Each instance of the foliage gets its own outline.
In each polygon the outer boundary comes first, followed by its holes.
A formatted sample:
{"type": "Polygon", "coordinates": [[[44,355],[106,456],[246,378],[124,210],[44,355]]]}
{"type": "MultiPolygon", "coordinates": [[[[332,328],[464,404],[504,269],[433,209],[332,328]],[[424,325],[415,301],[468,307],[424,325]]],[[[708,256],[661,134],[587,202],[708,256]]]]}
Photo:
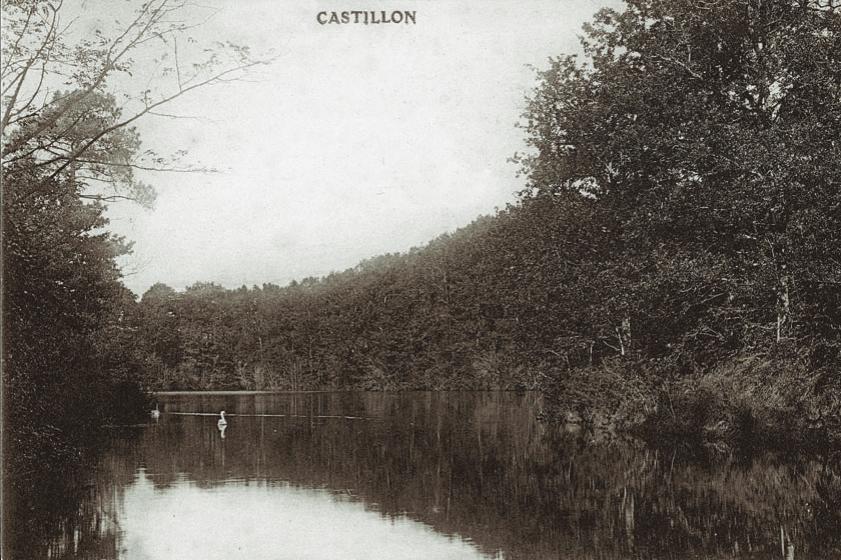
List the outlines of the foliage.
{"type": "MultiPolygon", "coordinates": [[[[544,257],[550,246],[568,228],[563,219],[581,208],[554,201],[537,200],[475,221],[469,226],[402,255],[386,255],[360,263],[355,268],[320,279],[309,278],[282,288],[276,285],[228,290],[216,285],[197,283],[181,293],[157,284],[144,294],[139,305],[144,353],[149,356],[148,386],[158,388],[181,389],[239,388],[248,389],[295,389],[340,388],[388,389],[535,388],[539,366],[552,358],[552,341],[561,335],[562,283],[551,297],[543,291],[554,274],[544,257]],[[532,230],[537,227],[546,228],[546,242],[532,230]]],[[[581,250],[571,244],[569,252],[581,250]]]]}
{"type": "Polygon", "coordinates": [[[611,257],[622,257],[624,270],[616,270],[618,304],[630,318],[669,327],[657,333],[646,327],[633,342],[639,351],[656,354],[669,345],[684,347],[691,355],[723,354],[749,346],[766,349],[769,342],[807,345],[817,341],[838,343],[841,206],[838,125],[841,114],[841,49],[841,13],[811,2],[715,2],[699,7],[691,2],[629,1],[626,11],[603,10],[585,30],[586,63],[571,57],[555,59],[530,103],[524,128],[535,153],[522,159],[534,197],[563,191],[593,198],[613,223],[604,225],[613,245],[611,257]]]}
{"type": "Polygon", "coordinates": [[[20,527],[27,525],[28,503],[36,500],[45,469],[78,470],[103,423],[133,422],[149,408],[138,381],[142,363],[135,350],[138,326],[134,297],[122,284],[115,259],[130,250],[130,245],[106,231],[105,202],[127,199],[148,207],[154,200],[154,190],[139,179],[138,172],[193,169],[178,163],[181,153],[166,157],[142,148],[134,122],[198,87],[235,79],[256,63],[245,48],[226,43],[211,49],[169,79],[166,65],[158,65],[161,73],[147,76],[146,89],[135,91],[117,86],[136,69],[132,57],[176,51],[175,66],[179,65],[176,42],[190,27],[178,13],[190,7],[186,2],[159,0],[141,4],[128,23],[75,40],[62,3],[42,0],[9,0],[2,3],[2,57],[0,79],[2,93],[3,257],[3,294],[4,478],[6,519],[20,516],[20,527]]]}
{"type": "Polygon", "coordinates": [[[707,445],[720,450],[735,446],[743,451],[773,447],[784,449],[838,445],[841,441],[841,386],[827,370],[817,374],[809,370],[808,364],[789,361],[780,363],[780,361],[747,358],[736,363],[724,365],[710,372],[691,376],[661,387],[654,409],[641,424],[642,434],[669,440],[677,439],[684,442],[707,445]]]}
{"type": "Polygon", "coordinates": [[[269,285],[232,291],[198,285],[176,295],[168,291],[165,316],[146,296],[141,304],[152,336],[146,343],[162,375],[149,376],[150,386],[188,388],[517,388],[543,386],[559,415],[581,412],[634,424],[656,412],[659,391],[706,391],[685,380],[748,360],[765,361],[814,389],[807,395],[797,394],[795,385],[758,382],[747,370],[733,376],[757,381],[707,391],[722,409],[749,408],[772,424],[768,409],[796,414],[821,405],[841,366],[841,148],[841,12],[810,1],[778,2],[727,0],[699,4],[680,0],[631,0],[623,11],[603,10],[585,28],[583,61],[572,55],[551,60],[528,104],[522,124],[532,151],[518,157],[528,181],[519,203],[405,254],[379,256],[345,272],[281,287],[269,285]],[[766,390],[782,392],[788,404],[766,408],[744,405],[766,390]],[[744,403],[730,401],[730,388],[744,403]]]}
{"type": "Polygon", "coordinates": [[[43,169],[43,175],[33,188],[44,187],[44,182],[70,176],[90,186],[79,197],[100,201],[128,199],[148,206],[154,201],[154,190],[137,178],[137,171],[187,171],[200,169],[180,163],[185,153],[160,154],[150,149],[142,150],[134,124],[143,117],[167,115],[159,112],[168,104],[198,88],[238,79],[248,69],[266,62],[252,57],[247,47],[220,42],[213,48],[197,49],[196,41],[187,33],[197,25],[188,23],[190,3],[178,0],[156,0],[140,3],[129,22],[117,22],[113,29],[97,28],[91,35],[74,40],[63,4],[40,0],[8,0],[3,3],[2,91],[4,108],[2,118],[2,160],[4,167],[24,160],[43,169]],[[134,72],[139,72],[134,57],[151,59],[158,63],[133,82],[134,72]],[[185,43],[192,46],[185,55],[185,43]],[[179,54],[178,39],[183,43],[179,54]]]}

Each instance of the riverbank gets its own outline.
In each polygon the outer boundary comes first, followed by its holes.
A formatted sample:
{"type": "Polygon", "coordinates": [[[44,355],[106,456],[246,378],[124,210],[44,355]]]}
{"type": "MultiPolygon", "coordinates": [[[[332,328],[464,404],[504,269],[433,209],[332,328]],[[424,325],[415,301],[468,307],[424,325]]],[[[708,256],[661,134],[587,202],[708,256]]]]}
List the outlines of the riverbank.
{"type": "Polygon", "coordinates": [[[810,370],[807,364],[784,358],[743,356],[706,371],[682,376],[665,376],[649,364],[615,361],[596,367],[555,373],[547,378],[543,388],[546,398],[546,418],[551,422],[574,422],[589,430],[606,430],[630,433],[656,444],[677,444],[721,452],[772,449],[791,451],[841,448],[841,380],[828,369],[810,370]]]}

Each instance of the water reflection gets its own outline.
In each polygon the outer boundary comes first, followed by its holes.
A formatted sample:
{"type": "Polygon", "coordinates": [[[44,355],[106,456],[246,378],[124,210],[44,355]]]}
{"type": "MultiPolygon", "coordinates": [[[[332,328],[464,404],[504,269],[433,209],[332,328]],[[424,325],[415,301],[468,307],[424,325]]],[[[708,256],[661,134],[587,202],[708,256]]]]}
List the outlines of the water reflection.
{"type": "Polygon", "coordinates": [[[733,460],[714,465],[683,460],[678,452],[662,452],[624,441],[589,446],[534,421],[539,404],[535,396],[502,393],[402,394],[323,393],[288,395],[181,395],[162,398],[160,421],[132,434],[115,433],[76,516],[53,538],[37,544],[32,557],[71,558],[421,558],[627,559],[634,558],[776,558],[821,559],[841,556],[841,479],[837,465],[819,459],[792,461],[769,456],[746,463],[733,460]],[[220,427],[216,411],[228,412],[228,425],[220,427]],[[201,412],[202,416],[178,415],[174,412],[201,412]]]}
{"type": "Polygon", "coordinates": [[[164,491],[155,486],[150,476],[141,472],[137,480],[125,490],[121,515],[121,541],[125,550],[123,558],[174,558],[229,559],[233,556],[252,559],[347,558],[481,558],[475,547],[462,540],[449,538],[436,533],[428,526],[404,516],[386,519],[345,494],[319,489],[295,487],[287,483],[264,481],[228,481],[209,490],[185,478],[164,491]]]}

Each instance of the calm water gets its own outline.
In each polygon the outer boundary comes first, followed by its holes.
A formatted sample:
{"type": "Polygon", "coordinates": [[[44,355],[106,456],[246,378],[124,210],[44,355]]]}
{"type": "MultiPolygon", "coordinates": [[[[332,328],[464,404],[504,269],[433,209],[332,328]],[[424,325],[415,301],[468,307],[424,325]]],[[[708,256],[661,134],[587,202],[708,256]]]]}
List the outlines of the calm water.
{"type": "Polygon", "coordinates": [[[557,559],[841,558],[841,479],[838,466],[816,460],[789,462],[769,456],[746,463],[727,461],[711,466],[683,459],[678,452],[656,451],[628,442],[588,442],[589,438],[566,436],[535,421],[540,406],[536,396],[505,393],[318,393],[310,394],[200,394],[160,396],[161,418],[148,426],[111,431],[109,445],[91,476],[78,511],[66,517],[54,535],[32,545],[36,554],[46,558],[195,559],[557,559]],[[221,433],[214,414],[223,409],[228,412],[229,426],[221,433]]]}

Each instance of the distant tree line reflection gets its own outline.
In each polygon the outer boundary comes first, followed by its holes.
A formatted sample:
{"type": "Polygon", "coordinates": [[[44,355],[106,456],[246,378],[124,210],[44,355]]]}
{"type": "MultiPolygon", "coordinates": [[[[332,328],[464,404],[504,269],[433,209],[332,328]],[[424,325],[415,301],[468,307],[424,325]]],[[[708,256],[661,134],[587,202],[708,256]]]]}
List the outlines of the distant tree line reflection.
{"type": "Polygon", "coordinates": [[[344,393],[284,396],[172,397],[163,410],[213,410],[224,406],[232,415],[225,439],[220,438],[213,417],[165,416],[161,423],[131,437],[116,432],[97,469],[89,476],[77,511],[57,512],[55,531],[46,545],[54,558],[119,558],[121,497],[142,471],[160,492],[187,482],[207,489],[229,481],[287,481],[304,487],[327,488],[347,499],[359,500],[387,516],[406,515],[443,533],[466,536],[489,555],[501,551],[506,558],[685,558],[780,557],[780,534],[783,530],[800,558],[825,558],[840,548],[841,473],[838,466],[823,458],[801,459],[768,455],[745,462],[704,463],[678,452],[653,450],[629,441],[607,440],[597,443],[545,427],[535,421],[535,396],[492,393],[431,394],[411,393],[397,395],[344,393]],[[245,417],[236,414],[289,413],[316,416],[341,412],[372,418],[368,420],[245,417]]]}

